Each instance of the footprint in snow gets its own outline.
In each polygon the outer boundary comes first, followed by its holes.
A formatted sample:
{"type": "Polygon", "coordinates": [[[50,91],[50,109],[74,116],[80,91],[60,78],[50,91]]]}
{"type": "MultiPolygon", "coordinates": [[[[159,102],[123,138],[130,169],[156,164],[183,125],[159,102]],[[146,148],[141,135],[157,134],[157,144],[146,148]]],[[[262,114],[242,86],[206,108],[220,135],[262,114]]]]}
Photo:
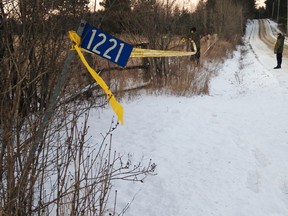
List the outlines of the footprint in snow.
{"type": "Polygon", "coordinates": [[[284,204],[288,207],[288,178],[284,179],[280,182],[280,189],[284,196],[283,199],[284,204]]]}
{"type": "Polygon", "coordinates": [[[257,165],[263,168],[267,166],[269,163],[269,162],[265,155],[257,148],[253,150],[254,156],[257,162],[257,165]]]}
{"type": "Polygon", "coordinates": [[[259,191],[261,182],[260,181],[260,176],[258,172],[256,171],[250,171],[249,173],[248,171],[246,182],[246,187],[252,191],[256,193],[260,192],[259,191]]]}

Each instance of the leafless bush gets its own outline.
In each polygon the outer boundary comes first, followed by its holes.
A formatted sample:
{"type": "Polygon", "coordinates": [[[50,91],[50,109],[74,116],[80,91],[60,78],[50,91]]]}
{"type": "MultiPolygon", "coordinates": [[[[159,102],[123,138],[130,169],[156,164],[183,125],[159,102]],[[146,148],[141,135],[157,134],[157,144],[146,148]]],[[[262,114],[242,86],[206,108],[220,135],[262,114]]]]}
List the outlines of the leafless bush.
{"type": "MultiPolygon", "coordinates": [[[[145,168],[141,162],[135,165],[131,163],[129,156],[122,155],[113,150],[112,141],[112,132],[116,129],[117,124],[112,123],[108,132],[102,136],[103,138],[100,143],[92,143],[87,135],[89,129],[87,125],[89,114],[88,112],[82,114],[82,123],[79,127],[79,117],[78,108],[74,107],[70,117],[64,124],[64,128],[57,133],[47,135],[55,137],[55,142],[50,143],[43,152],[43,156],[39,160],[41,164],[39,167],[39,177],[34,189],[37,198],[34,202],[37,208],[31,210],[36,213],[40,210],[46,213],[60,215],[81,215],[85,213],[85,215],[102,215],[109,208],[119,212],[123,209],[114,209],[114,197],[110,198],[110,192],[112,188],[112,182],[116,180],[141,181],[149,174],[154,172],[156,165],[152,163],[147,164],[145,168]]],[[[55,119],[55,125],[61,124],[55,119]]],[[[67,111],[71,112],[71,107],[67,111]]]]}
{"type": "Polygon", "coordinates": [[[165,85],[161,88],[152,84],[150,90],[152,94],[165,94],[181,96],[189,96],[198,95],[209,94],[209,83],[211,79],[217,72],[219,68],[219,61],[208,62],[202,64],[204,65],[196,67],[191,60],[186,57],[186,59],[179,57],[169,61],[169,68],[170,72],[165,85]]]}
{"type": "Polygon", "coordinates": [[[106,100],[94,102],[84,102],[82,97],[74,97],[84,85],[85,78],[76,80],[83,68],[78,61],[72,62],[68,71],[69,64],[64,63],[65,59],[74,59],[69,53],[70,45],[65,30],[74,23],[78,8],[72,7],[70,12],[65,10],[67,25],[63,21],[63,17],[51,13],[49,2],[45,1],[12,1],[4,3],[0,0],[0,10],[4,19],[4,30],[1,35],[1,44],[5,49],[0,68],[0,160],[0,215],[84,215],[102,215],[107,208],[111,187],[111,182],[115,180],[121,180],[141,181],[145,176],[154,172],[155,164],[150,163],[144,166],[141,162],[135,166],[124,156],[112,149],[112,133],[116,125],[111,126],[110,130],[103,136],[103,140],[98,143],[92,143],[87,136],[89,128],[87,124],[90,108],[104,106],[107,102],[106,100]],[[67,77],[63,75],[63,65],[69,73],[67,77]]]}

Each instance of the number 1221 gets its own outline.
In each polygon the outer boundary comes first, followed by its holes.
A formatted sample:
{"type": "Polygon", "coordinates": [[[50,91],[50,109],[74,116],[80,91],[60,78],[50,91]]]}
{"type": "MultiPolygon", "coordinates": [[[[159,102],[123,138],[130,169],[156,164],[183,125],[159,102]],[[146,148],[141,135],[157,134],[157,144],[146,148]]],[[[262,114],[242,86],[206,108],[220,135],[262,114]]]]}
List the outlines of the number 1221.
{"type": "MultiPolygon", "coordinates": [[[[112,38],[108,40],[111,44],[112,43],[106,50],[103,54],[103,58],[104,57],[108,59],[111,60],[110,52],[116,49],[118,44],[118,40],[112,38]]],[[[107,38],[105,34],[103,33],[101,33],[97,36],[101,38],[103,38],[97,43],[96,43],[92,49],[92,53],[93,52],[99,55],[102,55],[102,53],[97,49],[101,46],[107,41],[107,38]]],[[[92,34],[87,46],[87,49],[91,50],[90,49],[94,39],[97,31],[96,29],[92,29],[92,34]]],[[[120,43],[119,45],[120,47],[115,58],[115,62],[117,63],[122,52],[123,48],[125,44],[124,43],[120,43]]]]}

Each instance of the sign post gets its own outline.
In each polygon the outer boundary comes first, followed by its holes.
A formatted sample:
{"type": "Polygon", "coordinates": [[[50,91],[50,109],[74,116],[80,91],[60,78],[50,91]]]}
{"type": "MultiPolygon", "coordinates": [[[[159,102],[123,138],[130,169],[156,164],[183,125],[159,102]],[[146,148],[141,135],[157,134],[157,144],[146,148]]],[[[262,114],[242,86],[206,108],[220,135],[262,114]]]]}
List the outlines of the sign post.
{"type": "MultiPolygon", "coordinates": [[[[54,89],[53,90],[52,94],[49,100],[49,104],[47,106],[46,110],[45,110],[43,115],[38,129],[36,132],[35,139],[35,143],[32,147],[27,164],[31,162],[33,159],[42,140],[45,128],[46,128],[50,120],[54,113],[54,110],[57,104],[59,95],[64,87],[69,73],[69,68],[71,64],[72,60],[75,55],[74,51],[69,50],[68,53],[64,63],[64,66],[59,76],[54,89]]],[[[86,21],[82,20],[81,21],[77,30],[77,35],[82,35],[83,29],[86,23],[86,21]]]]}

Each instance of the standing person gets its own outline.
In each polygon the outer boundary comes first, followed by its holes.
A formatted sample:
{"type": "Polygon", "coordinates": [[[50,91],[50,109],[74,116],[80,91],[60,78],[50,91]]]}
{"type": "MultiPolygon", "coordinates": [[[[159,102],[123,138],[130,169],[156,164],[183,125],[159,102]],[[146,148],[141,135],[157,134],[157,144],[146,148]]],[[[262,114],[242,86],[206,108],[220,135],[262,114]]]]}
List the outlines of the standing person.
{"type": "Polygon", "coordinates": [[[282,60],[282,55],[284,47],[284,35],[283,35],[280,33],[278,33],[277,41],[276,42],[274,48],[274,52],[276,55],[277,62],[277,66],[273,68],[275,69],[279,69],[281,68],[282,60]]]}
{"type": "Polygon", "coordinates": [[[193,40],[196,46],[197,50],[196,54],[192,56],[191,55],[191,60],[196,62],[197,65],[199,65],[200,61],[200,46],[201,48],[200,41],[200,36],[196,30],[196,27],[193,27],[190,29],[189,40],[191,48],[191,51],[195,51],[194,48],[193,44],[191,40],[193,40]]]}

